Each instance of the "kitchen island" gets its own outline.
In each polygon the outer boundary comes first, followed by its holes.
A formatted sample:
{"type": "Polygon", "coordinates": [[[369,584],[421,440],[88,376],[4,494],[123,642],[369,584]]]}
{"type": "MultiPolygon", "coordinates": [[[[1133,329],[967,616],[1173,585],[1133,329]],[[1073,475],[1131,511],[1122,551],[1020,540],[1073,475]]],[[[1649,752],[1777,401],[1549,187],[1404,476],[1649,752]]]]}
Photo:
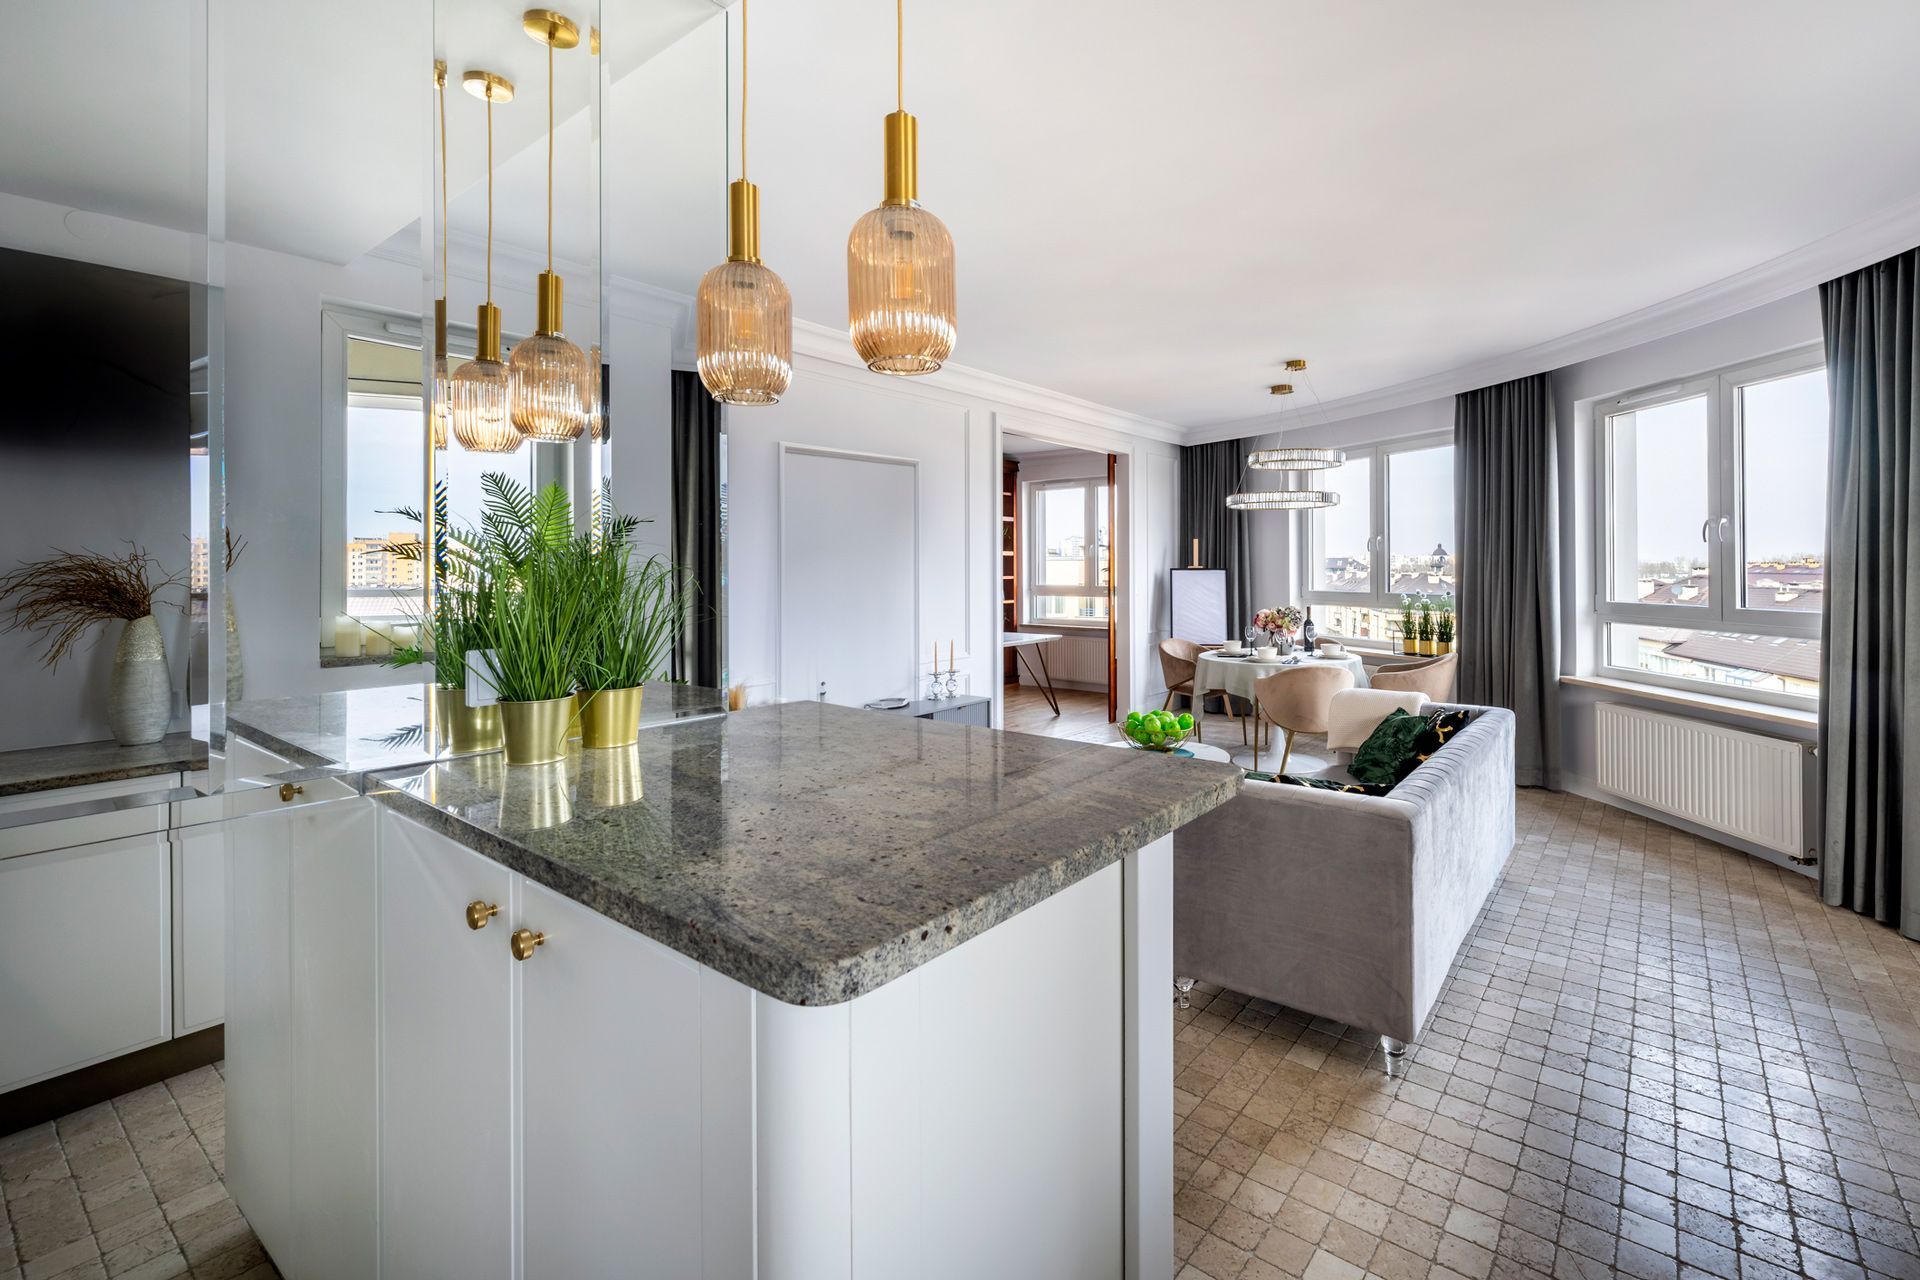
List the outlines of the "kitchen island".
{"type": "MultiPolygon", "coordinates": [[[[1240,775],[1229,767],[803,702],[646,728],[634,748],[574,753],[560,765],[509,769],[493,754],[363,771],[349,794],[232,823],[234,972],[228,1018],[228,1179],[233,1195],[289,1280],[326,1276],[1169,1276],[1172,1269],[1171,830],[1232,797],[1240,775]]],[[[252,732],[237,708],[229,732],[252,732]]]]}

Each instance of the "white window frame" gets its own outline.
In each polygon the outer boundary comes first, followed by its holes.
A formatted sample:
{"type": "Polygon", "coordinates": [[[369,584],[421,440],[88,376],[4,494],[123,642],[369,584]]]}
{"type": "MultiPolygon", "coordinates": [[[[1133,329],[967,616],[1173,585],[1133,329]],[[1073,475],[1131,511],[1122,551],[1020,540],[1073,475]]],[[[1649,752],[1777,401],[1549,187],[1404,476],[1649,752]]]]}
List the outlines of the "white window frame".
{"type": "MultiPolygon", "coordinates": [[[[1621,680],[1726,696],[1732,691],[1742,700],[1803,709],[1819,700],[1805,695],[1734,686],[1611,664],[1607,635],[1609,624],[1617,623],[1791,638],[1819,638],[1824,610],[1815,612],[1751,608],[1744,605],[1745,524],[1740,393],[1741,388],[1826,368],[1822,345],[1812,344],[1782,354],[1726,367],[1680,383],[1632,392],[1593,404],[1592,417],[1595,453],[1593,601],[1596,673],[1621,680]],[[1612,481],[1613,446],[1612,417],[1628,412],[1638,412],[1705,395],[1708,415],[1708,516],[1703,526],[1709,585],[1706,605],[1649,605],[1608,599],[1613,562],[1612,481]]],[[[1824,473],[1815,489],[1823,506],[1827,499],[1824,473]]]]}
{"type": "MultiPolygon", "coordinates": [[[[1109,618],[1069,619],[1035,617],[1034,602],[1040,597],[1107,597],[1107,589],[1100,584],[1097,549],[1083,559],[1084,581],[1078,585],[1043,585],[1041,568],[1044,563],[1042,524],[1038,514],[1044,491],[1081,488],[1085,492],[1084,531],[1096,539],[1101,510],[1100,490],[1108,485],[1105,474],[1086,477],[1067,477],[1021,482],[1024,520],[1022,526],[1022,576],[1019,586],[1020,614],[1024,626],[1054,629],[1108,630],[1109,618]]],[[[1109,556],[1114,531],[1109,530],[1109,556]]]]}
{"type": "MultiPolygon", "coordinates": [[[[1369,556],[1369,590],[1364,593],[1313,589],[1315,564],[1324,561],[1313,511],[1300,511],[1295,530],[1302,600],[1309,605],[1348,607],[1398,613],[1402,601],[1388,590],[1391,584],[1390,550],[1392,545],[1390,498],[1392,462],[1397,455],[1454,447],[1453,434],[1440,431],[1344,450],[1349,463],[1365,457],[1370,463],[1370,533],[1366,543],[1369,556]]],[[[1386,642],[1377,637],[1359,641],[1321,628],[1321,636],[1367,647],[1389,648],[1386,642]]],[[[1298,487],[1312,487],[1313,473],[1308,473],[1298,487]]],[[[1460,571],[1457,547],[1453,555],[1457,575],[1460,571]]]]}

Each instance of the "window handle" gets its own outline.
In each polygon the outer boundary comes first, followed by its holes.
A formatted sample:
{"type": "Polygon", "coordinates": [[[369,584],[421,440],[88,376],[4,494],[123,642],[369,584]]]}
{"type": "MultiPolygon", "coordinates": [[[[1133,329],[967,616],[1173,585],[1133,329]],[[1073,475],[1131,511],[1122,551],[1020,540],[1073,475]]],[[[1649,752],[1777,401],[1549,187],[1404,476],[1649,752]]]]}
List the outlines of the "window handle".
{"type": "Polygon", "coordinates": [[[1719,542],[1724,543],[1731,541],[1731,521],[1729,517],[1722,516],[1719,522],[1719,542]]]}
{"type": "Polygon", "coordinates": [[[1709,530],[1712,523],[1711,516],[1703,521],[1700,537],[1703,542],[1711,542],[1709,530]]]}

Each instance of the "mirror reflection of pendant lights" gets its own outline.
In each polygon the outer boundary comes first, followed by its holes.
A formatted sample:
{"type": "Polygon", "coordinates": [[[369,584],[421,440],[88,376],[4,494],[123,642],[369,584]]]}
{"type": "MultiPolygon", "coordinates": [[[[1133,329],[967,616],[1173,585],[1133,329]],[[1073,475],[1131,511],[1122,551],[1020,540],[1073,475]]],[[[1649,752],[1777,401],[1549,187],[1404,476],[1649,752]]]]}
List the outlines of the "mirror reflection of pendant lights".
{"type": "Polygon", "coordinates": [[[603,439],[605,426],[602,381],[603,356],[601,347],[595,343],[588,352],[589,377],[586,388],[587,396],[586,408],[590,438],[596,441],[603,439]]]}
{"type": "Polygon", "coordinates": [[[792,329],[790,292],[779,276],[760,262],[758,187],[747,179],[747,0],[741,0],[741,27],[740,178],[728,184],[728,260],[705,273],[697,292],[697,368],[703,384],[716,401],[730,405],[749,406],[777,404],[792,378],[792,329]]]}
{"type": "Polygon", "coordinates": [[[917,119],[904,111],[904,0],[896,0],[896,110],[884,119],[885,182],[883,203],[857,221],[847,242],[850,340],[869,369],[880,373],[909,376],[934,372],[950,357],[957,339],[953,240],[944,224],[917,202],[917,119]]]}
{"type": "Polygon", "coordinates": [[[487,178],[486,299],[477,310],[478,337],[476,358],[461,365],[452,377],[451,428],[454,436],[468,451],[507,454],[518,450],[524,438],[510,420],[510,375],[501,358],[501,315],[491,299],[491,253],[493,230],[493,148],[492,107],[512,101],[513,85],[503,77],[487,71],[467,71],[463,76],[464,88],[487,103],[487,178]]]}
{"type": "Polygon", "coordinates": [[[433,366],[431,412],[429,421],[433,450],[444,450],[448,447],[451,416],[451,394],[447,336],[447,181],[445,89],[448,69],[445,61],[434,62],[434,77],[439,121],[440,163],[440,235],[441,239],[440,294],[435,303],[435,357],[433,366]]]}
{"type": "MultiPolygon", "coordinates": [[[[1329,490],[1290,487],[1273,490],[1246,490],[1230,494],[1224,502],[1228,509],[1238,511],[1285,511],[1321,509],[1339,505],[1340,493],[1329,490]]],[[[1249,452],[1246,462],[1247,469],[1299,473],[1316,472],[1336,468],[1344,464],[1346,454],[1340,449],[1306,446],[1283,446],[1249,452]]],[[[1269,386],[1269,393],[1276,395],[1291,395],[1295,389],[1290,382],[1269,386]]],[[[1289,359],[1285,366],[1292,373],[1304,373],[1307,367],[1305,359],[1289,359]]],[[[1316,392],[1314,396],[1316,407],[1319,403],[1316,392]]]]}
{"type": "Polygon", "coordinates": [[[563,281],[553,270],[554,50],[575,48],[579,42],[578,26],[570,19],[552,10],[531,9],[523,13],[523,28],[530,37],[546,45],[549,79],[547,143],[547,270],[537,276],[537,321],[535,334],[516,345],[511,357],[511,423],[529,439],[541,442],[566,442],[580,437],[588,426],[588,381],[598,370],[589,371],[586,353],[563,336],[563,281]]]}

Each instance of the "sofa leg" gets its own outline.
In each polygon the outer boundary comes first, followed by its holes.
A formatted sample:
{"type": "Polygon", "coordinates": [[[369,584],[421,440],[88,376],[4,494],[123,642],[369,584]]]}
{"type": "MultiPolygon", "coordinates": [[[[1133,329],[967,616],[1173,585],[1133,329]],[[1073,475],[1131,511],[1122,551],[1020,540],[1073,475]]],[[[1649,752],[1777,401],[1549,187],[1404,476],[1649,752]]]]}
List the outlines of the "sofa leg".
{"type": "Polygon", "coordinates": [[[1408,1046],[1406,1042],[1382,1035],[1380,1039],[1381,1048],[1389,1061],[1389,1070],[1393,1064],[1405,1056],[1408,1046]]]}
{"type": "Polygon", "coordinates": [[[1195,979],[1188,977],[1175,977],[1174,984],[1176,995],[1176,1007],[1180,1009],[1190,1009],[1190,1002],[1189,995],[1195,984],[1195,979]]]}

